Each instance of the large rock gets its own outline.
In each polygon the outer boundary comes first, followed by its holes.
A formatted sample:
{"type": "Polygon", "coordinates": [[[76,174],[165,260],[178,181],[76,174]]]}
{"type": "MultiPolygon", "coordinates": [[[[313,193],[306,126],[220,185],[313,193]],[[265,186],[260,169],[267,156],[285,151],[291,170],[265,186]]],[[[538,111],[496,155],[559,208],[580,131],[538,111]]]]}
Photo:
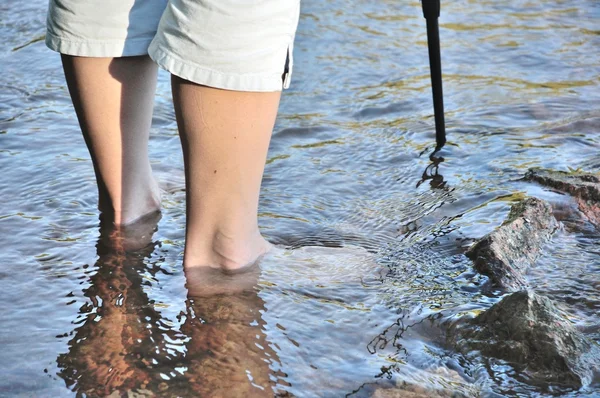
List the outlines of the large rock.
{"type": "Polygon", "coordinates": [[[530,181],[534,181],[540,184],[570,195],[574,197],[580,210],[588,217],[589,221],[597,227],[600,227],[600,176],[597,174],[578,172],[566,172],[541,169],[530,169],[526,174],[524,179],[530,181]]]}
{"type": "Polygon", "coordinates": [[[566,317],[548,298],[535,294],[531,291],[525,290],[509,295],[477,317],[467,321],[459,321],[450,326],[448,334],[448,343],[458,351],[466,354],[475,350],[480,352],[485,357],[492,357],[509,362],[516,370],[525,373],[528,377],[528,382],[532,384],[545,385],[549,384],[566,387],[579,388],[590,383],[595,372],[599,371],[600,354],[598,346],[574,328],[566,317]]]}
{"type": "Polygon", "coordinates": [[[474,261],[475,268],[481,273],[487,275],[494,284],[502,288],[515,291],[527,286],[524,275],[528,267],[532,265],[538,257],[542,246],[547,242],[558,227],[558,223],[553,215],[551,206],[545,201],[535,198],[528,198],[513,205],[506,221],[498,228],[478,241],[465,254],[474,261]]]}

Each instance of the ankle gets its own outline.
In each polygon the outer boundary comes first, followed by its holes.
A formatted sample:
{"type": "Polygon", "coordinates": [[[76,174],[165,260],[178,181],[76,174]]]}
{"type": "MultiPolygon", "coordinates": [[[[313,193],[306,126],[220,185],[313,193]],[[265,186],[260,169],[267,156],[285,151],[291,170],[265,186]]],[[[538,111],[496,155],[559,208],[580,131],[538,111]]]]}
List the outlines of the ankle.
{"type": "Polygon", "coordinates": [[[212,244],[212,251],[219,261],[219,266],[225,270],[236,270],[250,266],[268,251],[269,247],[268,243],[262,236],[258,230],[244,237],[236,237],[222,233],[215,234],[215,239],[212,244]]]}
{"type": "Polygon", "coordinates": [[[208,267],[220,269],[226,271],[233,271],[242,269],[252,265],[270,249],[270,245],[257,231],[243,235],[235,234],[229,234],[218,231],[214,233],[203,236],[189,236],[186,240],[186,246],[184,260],[184,266],[186,269],[199,267],[208,267]]]}
{"type": "Polygon", "coordinates": [[[140,219],[150,214],[160,212],[161,197],[158,185],[154,179],[145,184],[130,188],[128,192],[111,193],[104,192],[99,194],[99,203],[98,207],[106,221],[108,221],[117,226],[125,226],[136,222],[140,219]]]}

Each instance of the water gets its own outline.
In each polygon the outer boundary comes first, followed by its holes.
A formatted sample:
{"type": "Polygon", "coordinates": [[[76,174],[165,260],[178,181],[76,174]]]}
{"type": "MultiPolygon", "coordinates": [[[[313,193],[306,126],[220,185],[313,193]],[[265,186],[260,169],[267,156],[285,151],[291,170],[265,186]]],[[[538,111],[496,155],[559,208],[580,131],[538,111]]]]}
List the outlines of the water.
{"type": "MultiPolygon", "coordinates": [[[[260,223],[264,235],[272,242],[301,250],[303,260],[284,261],[289,252],[263,266],[256,291],[226,298],[196,297],[187,293],[181,265],[184,228],[184,191],[182,161],[166,73],[160,77],[150,148],[155,173],[163,190],[163,216],[149,246],[136,254],[110,253],[100,244],[93,171],[65,88],[58,57],[43,46],[45,1],[3,2],[0,20],[2,69],[0,80],[0,247],[1,396],[53,397],[118,395],[127,391],[164,396],[365,396],[403,381],[427,387],[462,391],[465,395],[545,396],[552,393],[591,397],[600,394],[598,382],[575,393],[528,386],[507,365],[466,362],[443,346],[443,319],[487,308],[498,299],[497,292],[482,292],[481,282],[462,253],[471,242],[499,226],[514,200],[530,194],[548,199],[559,208],[571,206],[568,198],[518,180],[530,166],[600,172],[600,3],[590,0],[548,2],[459,0],[443,3],[441,30],[449,143],[436,161],[429,158],[434,142],[425,30],[419,2],[305,1],[297,39],[292,89],[285,93],[270,150],[261,196],[260,223]],[[349,246],[360,256],[332,256],[302,248],[310,245],[349,246]]],[[[529,276],[537,291],[565,304],[576,327],[600,343],[600,261],[598,232],[588,226],[564,225],[529,276]]]]}

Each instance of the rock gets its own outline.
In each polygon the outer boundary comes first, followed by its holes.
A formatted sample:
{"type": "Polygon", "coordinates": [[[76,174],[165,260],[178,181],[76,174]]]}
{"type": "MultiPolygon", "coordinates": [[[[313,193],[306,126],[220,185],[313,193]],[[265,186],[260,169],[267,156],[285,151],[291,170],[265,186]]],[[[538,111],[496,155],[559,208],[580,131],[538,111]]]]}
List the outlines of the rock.
{"type": "Polygon", "coordinates": [[[370,397],[375,398],[450,398],[452,395],[441,395],[435,392],[429,392],[419,391],[419,388],[407,388],[409,389],[401,388],[393,388],[389,389],[379,389],[370,397]]]}
{"type": "Polygon", "coordinates": [[[409,381],[398,379],[395,386],[390,388],[378,388],[370,398],[468,398],[482,395],[477,386],[467,383],[459,373],[445,367],[441,366],[422,370],[417,370],[411,374],[414,377],[409,381]]]}
{"type": "Polygon", "coordinates": [[[375,391],[371,398],[466,398],[466,395],[449,391],[437,390],[433,389],[429,390],[423,387],[407,383],[406,384],[395,388],[379,389],[375,391]]]}
{"type": "Polygon", "coordinates": [[[168,391],[169,385],[165,382],[161,382],[158,386],[158,391],[163,392],[165,392],[167,389],[168,391]]]}
{"type": "Polygon", "coordinates": [[[564,314],[547,298],[536,294],[528,290],[523,290],[507,296],[483,313],[467,322],[459,321],[450,326],[447,337],[449,345],[453,346],[456,350],[465,354],[475,350],[480,352],[485,357],[491,357],[506,361],[518,371],[525,373],[528,377],[528,383],[542,385],[552,384],[572,388],[579,388],[590,383],[595,372],[600,370],[600,350],[596,344],[574,328],[564,314]]]}
{"type": "Polygon", "coordinates": [[[146,389],[140,388],[141,389],[127,391],[127,398],[146,398],[153,397],[156,395],[151,391],[146,389]]]}
{"type": "Polygon", "coordinates": [[[491,282],[500,287],[514,291],[519,290],[527,286],[524,275],[528,267],[532,265],[539,255],[542,245],[547,242],[558,227],[558,223],[553,215],[551,206],[545,201],[535,198],[528,198],[513,205],[506,221],[498,228],[475,243],[466,253],[467,257],[474,261],[475,268],[481,273],[490,277],[491,282]]]}
{"type": "Polygon", "coordinates": [[[526,174],[524,179],[530,181],[534,181],[540,184],[570,195],[574,197],[581,212],[587,216],[590,222],[598,228],[600,227],[600,175],[596,174],[580,172],[568,172],[539,169],[530,169],[526,174]]]}

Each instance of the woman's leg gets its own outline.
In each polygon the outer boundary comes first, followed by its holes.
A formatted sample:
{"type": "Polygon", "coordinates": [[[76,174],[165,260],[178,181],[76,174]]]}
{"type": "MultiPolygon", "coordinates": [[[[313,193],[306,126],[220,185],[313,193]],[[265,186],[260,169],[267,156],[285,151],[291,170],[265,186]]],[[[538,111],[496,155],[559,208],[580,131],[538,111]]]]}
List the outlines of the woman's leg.
{"type": "Polygon", "coordinates": [[[145,215],[158,211],[160,207],[160,196],[158,187],[153,177],[148,155],[148,143],[157,77],[157,65],[147,56],[112,58],[96,58],[62,55],[63,66],[69,90],[78,118],[81,129],[92,158],[97,180],[99,195],[99,208],[108,221],[118,225],[125,225],[133,222],[145,215]]]}
{"type": "Polygon", "coordinates": [[[279,104],[280,92],[243,92],[217,89],[199,85],[173,76],[172,85],[175,108],[183,150],[186,171],[187,223],[184,264],[185,268],[204,266],[227,269],[237,269],[253,263],[268,250],[269,245],[260,234],[257,222],[259,191],[270,139],[279,104]]]}

